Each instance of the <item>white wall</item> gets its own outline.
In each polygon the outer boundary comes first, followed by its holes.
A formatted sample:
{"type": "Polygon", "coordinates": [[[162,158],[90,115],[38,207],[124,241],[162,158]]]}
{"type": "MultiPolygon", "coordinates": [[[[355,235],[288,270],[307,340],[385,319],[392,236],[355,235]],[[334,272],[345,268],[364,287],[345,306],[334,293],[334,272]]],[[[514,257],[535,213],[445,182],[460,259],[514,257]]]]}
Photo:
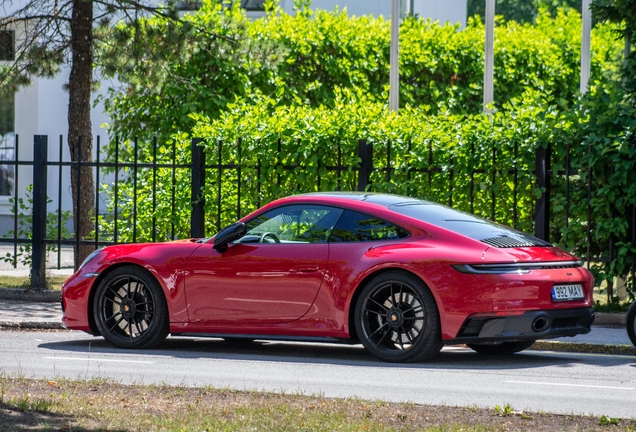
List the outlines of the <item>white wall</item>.
{"type": "MultiPolygon", "coordinates": [[[[21,88],[15,96],[15,131],[19,138],[18,156],[20,160],[32,161],[34,135],[48,135],[48,156],[50,161],[57,161],[59,157],[59,136],[63,136],[63,157],[69,160],[69,151],[67,142],[68,124],[67,116],[68,106],[68,93],[64,88],[71,70],[65,66],[59,74],[53,79],[35,78],[30,86],[21,88]]],[[[93,136],[101,136],[102,143],[107,142],[107,131],[101,127],[102,124],[108,122],[108,118],[100,104],[91,110],[93,136]]],[[[48,166],[49,197],[53,200],[49,205],[49,212],[55,211],[58,207],[58,186],[59,172],[57,167],[48,166]]],[[[13,226],[12,219],[7,217],[11,215],[10,196],[0,196],[0,236],[13,226]]],[[[18,196],[24,196],[28,185],[33,184],[33,169],[29,166],[19,166],[18,171],[18,196]]],[[[62,190],[62,210],[68,210],[72,209],[72,198],[68,181],[66,181],[62,190]]],[[[63,177],[68,178],[69,168],[63,168],[63,177]]],[[[103,89],[108,88],[108,83],[104,83],[103,89]]],[[[101,93],[93,95],[93,100],[101,93]]],[[[96,141],[94,138],[94,149],[96,141]]]]}
{"type": "Polygon", "coordinates": [[[442,24],[449,22],[452,24],[460,23],[460,28],[464,28],[467,20],[467,0],[416,0],[414,3],[414,13],[424,18],[431,17],[434,21],[438,21],[442,24]]]}
{"type": "MultiPolygon", "coordinates": [[[[467,20],[467,0],[413,0],[413,13],[419,15],[424,18],[430,18],[443,24],[449,21],[451,24],[460,23],[460,28],[464,28],[467,20]]],[[[391,11],[391,0],[312,0],[311,7],[313,9],[333,10],[336,6],[341,10],[347,8],[347,14],[351,16],[372,15],[377,17],[381,15],[389,19],[391,11]]],[[[279,5],[287,14],[294,14],[293,7],[293,0],[280,0],[279,5]]],[[[408,12],[411,0],[401,0],[401,10],[408,12]]],[[[255,18],[265,15],[263,13],[255,12],[249,12],[248,15],[255,18]]]]}

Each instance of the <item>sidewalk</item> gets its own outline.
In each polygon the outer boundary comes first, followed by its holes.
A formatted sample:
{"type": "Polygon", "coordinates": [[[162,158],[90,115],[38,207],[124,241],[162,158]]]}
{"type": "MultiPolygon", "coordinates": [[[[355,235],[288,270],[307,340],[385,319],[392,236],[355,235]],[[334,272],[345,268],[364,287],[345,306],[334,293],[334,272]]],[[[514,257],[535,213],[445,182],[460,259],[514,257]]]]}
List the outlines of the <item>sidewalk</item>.
{"type": "MultiPolygon", "coordinates": [[[[531,349],[536,350],[615,354],[636,355],[636,348],[630,342],[624,326],[624,314],[622,327],[601,325],[594,325],[591,332],[585,335],[537,341],[531,349]]],[[[63,329],[61,322],[62,313],[59,301],[53,302],[39,302],[2,299],[4,290],[0,290],[0,328],[23,329],[63,329]]],[[[601,314],[599,322],[603,323],[608,321],[606,314],[601,314]]],[[[60,294],[55,293],[58,299],[60,294]]]]}

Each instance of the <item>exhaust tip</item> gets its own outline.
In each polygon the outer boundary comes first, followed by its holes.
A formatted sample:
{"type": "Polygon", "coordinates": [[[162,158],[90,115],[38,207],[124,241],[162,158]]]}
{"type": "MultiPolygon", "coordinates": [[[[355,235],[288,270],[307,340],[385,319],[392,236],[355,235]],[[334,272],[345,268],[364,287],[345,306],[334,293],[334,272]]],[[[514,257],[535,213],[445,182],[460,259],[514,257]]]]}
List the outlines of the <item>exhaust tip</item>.
{"type": "Polygon", "coordinates": [[[549,319],[545,316],[539,316],[533,321],[532,326],[532,330],[536,332],[541,332],[545,330],[549,327],[549,319]]]}

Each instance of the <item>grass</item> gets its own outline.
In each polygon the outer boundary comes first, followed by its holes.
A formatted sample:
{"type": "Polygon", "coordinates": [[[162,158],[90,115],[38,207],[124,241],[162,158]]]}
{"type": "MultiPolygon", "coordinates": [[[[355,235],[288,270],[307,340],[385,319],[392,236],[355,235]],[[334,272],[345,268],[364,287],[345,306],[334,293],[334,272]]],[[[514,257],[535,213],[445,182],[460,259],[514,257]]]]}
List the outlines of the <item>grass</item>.
{"type": "MultiPolygon", "coordinates": [[[[0,289],[7,288],[11,288],[26,289],[30,288],[30,278],[26,276],[22,277],[10,276],[0,276],[0,289]]],[[[47,289],[56,290],[60,290],[64,282],[68,277],[66,276],[48,276],[47,279],[47,289]]]]}
{"type": "Polygon", "coordinates": [[[19,378],[0,376],[0,424],[6,432],[27,430],[38,431],[57,430],[90,431],[105,430],[128,431],[243,431],[251,430],[288,431],[409,431],[413,430],[442,431],[593,430],[635,430],[636,420],[622,420],[604,416],[598,417],[525,412],[514,409],[508,404],[492,408],[435,406],[426,406],[409,403],[391,403],[353,399],[334,399],[317,396],[240,391],[226,389],[161,386],[124,385],[106,380],[51,380],[19,378]]]}

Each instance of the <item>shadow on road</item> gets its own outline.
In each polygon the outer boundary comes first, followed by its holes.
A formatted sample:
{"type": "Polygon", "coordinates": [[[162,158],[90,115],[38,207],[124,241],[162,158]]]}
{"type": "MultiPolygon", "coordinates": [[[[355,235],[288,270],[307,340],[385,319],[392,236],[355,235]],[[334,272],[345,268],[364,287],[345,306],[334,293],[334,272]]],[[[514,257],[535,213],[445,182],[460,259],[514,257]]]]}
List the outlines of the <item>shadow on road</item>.
{"type": "Polygon", "coordinates": [[[394,367],[428,369],[462,369],[475,370],[536,368],[555,365],[565,367],[576,364],[584,364],[610,366],[633,364],[636,368],[636,358],[625,356],[597,355],[581,353],[559,353],[529,350],[509,356],[487,356],[478,354],[465,347],[445,347],[439,355],[429,362],[412,364],[396,364],[381,362],[367,353],[361,345],[322,344],[287,342],[226,340],[203,338],[169,337],[158,348],[149,350],[125,350],[114,347],[100,337],[88,339],[41,343],[38,347],[51,350],[87,354],[108,354],[133,359],[137,356],[164,356],[172,358],[195,359],[244,360],[270,362],[313,363],[372,367],[394,367]]]}

